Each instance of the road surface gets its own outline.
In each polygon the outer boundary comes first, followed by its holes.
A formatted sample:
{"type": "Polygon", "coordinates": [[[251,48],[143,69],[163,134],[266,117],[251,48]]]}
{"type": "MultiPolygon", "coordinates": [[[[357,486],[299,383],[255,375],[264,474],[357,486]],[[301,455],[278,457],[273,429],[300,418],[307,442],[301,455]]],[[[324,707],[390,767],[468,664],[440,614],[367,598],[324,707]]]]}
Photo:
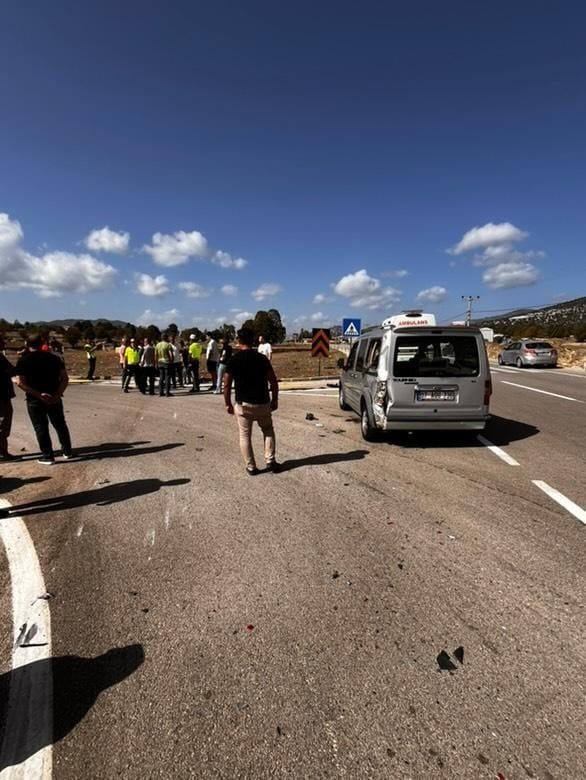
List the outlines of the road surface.
{"type": "Polygon", "coordinates": [[[30,534],[46,592],[34,608],[44,605],[51,621],[12,652],[20,627],[10,630],[14,594],[35,580],[29,564],[11,581],[5,552],[0,544],[0,704],[3,730],[33,704],[40,721],[35,732],[5,739],[4,770],[44,753],[47,777],[64,778],[496,778],[576,779],[586,777],[585,738],[584,548],[586,379],[578,373],[494,368],[493,418],[483,441],[453,436],[403,435],[373,445],[362,442],[357,417],[339,410],[336,390],[284,392],[275,418],[282,473],[248,477],[239,458],[235,420],[226,415],[221,397],[208,394],[161,399],[122,393],[114,384],[70,387],[65,404],[78,458],[47,468],[34,462],[35,443],[20,399],[11,444],[26,460],[2,466],[3,533],[19,516],[30,534]],[[6,707],[9,688],[22,690],[16,713],[6,707]],[[53,712],[40,691],[52,683],[53,712]],[[42,657],[44,647],[54,659],[52,668],[42,657]]]}

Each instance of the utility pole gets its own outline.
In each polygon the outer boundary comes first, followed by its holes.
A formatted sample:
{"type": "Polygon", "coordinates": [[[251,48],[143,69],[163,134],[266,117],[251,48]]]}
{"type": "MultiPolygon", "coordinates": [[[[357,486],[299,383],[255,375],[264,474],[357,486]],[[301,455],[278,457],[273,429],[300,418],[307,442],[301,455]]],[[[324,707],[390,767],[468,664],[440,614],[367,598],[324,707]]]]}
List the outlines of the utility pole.
{"type": "Polygon", "coordinates": [[[464,302],[465,300],[467,304],[466,321],[466,326],[470,326],[472,315],[472,307],[473,301],[481,299],[479,295],[473,296],[470,295],[466,296],[462,295],[461,297],[464,302]]]}

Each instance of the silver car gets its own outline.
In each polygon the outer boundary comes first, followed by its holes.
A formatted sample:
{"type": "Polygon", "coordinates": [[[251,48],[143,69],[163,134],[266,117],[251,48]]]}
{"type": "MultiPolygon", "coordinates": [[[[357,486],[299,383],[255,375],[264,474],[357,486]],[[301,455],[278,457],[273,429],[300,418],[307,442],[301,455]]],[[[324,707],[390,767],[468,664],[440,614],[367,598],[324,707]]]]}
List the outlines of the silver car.
{"type": "Polygon", "coordinates": [[[498,359],[499,365],[515,365],[519,368],[533,366],[544,366],[557,367],[557,351],[549,342],[526,339],[522,340],[514,342],[509,345],[499,354],[498,359]]]}

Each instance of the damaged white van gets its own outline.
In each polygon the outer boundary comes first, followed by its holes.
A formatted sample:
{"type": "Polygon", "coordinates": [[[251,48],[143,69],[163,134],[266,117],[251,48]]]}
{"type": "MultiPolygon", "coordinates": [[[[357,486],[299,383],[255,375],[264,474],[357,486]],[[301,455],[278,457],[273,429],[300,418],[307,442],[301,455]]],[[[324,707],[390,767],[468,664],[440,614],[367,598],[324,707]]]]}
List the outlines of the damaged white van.
{"type": "MultiPolygon", "coordinates": [[[[381,327],[364,332],[353,345],[347,360],[340,360],[339,404],[342,409],[355,411],[360,417],[362,437],[368,441],[375,440],[381,431],[453,430],[468,431],[482,431],[489,418],[489,405],[492,389],[490,370],[483,337],[479,329],[465,326],[436,326],[432,316],[432,324],[395,325],[404,314],[384,320],[381,327]]],[[[419,320],[429,316],[421,315],[419,320]]]]}

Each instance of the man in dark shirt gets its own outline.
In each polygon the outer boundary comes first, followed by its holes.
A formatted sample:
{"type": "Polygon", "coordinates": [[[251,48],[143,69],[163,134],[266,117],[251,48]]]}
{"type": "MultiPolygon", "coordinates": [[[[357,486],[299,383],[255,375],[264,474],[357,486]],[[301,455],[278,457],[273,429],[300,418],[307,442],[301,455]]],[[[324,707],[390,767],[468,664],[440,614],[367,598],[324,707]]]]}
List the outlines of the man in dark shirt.
{"type": "Polygon", "coordinates": [[[13,366],[3,354],[5,347],[4,339],[0,335],[0,460],[12,460],[16,458],[8,452],[8,439],[10,435],[13,416],[12,398],[15,396],[12,379],[15,374],[15,370],[13,366]]]}
{"type": "Polygon", "coordinates": [[[62,362],[58,356],[50,352],[42,352],[42,338],[36,334],[27,339],[28,350],[19,360],[16,366],[17,384],[25,392],[28,412],[36,435],[41,453],[38,462],[48,466],[54,464],[54,454],[49,429],[49,420],[55,429],[62,447],[62,454],[65,459],[72,458],[72,449],[70,435],[64,415],[62,396],[68,384],[68,375],[62,362]]]}
{"type": "Polygon", "coordinates": [[[258,422],[264,436],[264,454],[268,471],[278,471],[278,465],[275,459],[275,436],[271,412],[278,409],[278,382],[270,362],[267,358],[252,349],[254,334],[250,329],[244,328],[238,331],[239,351],[230,359],[224,374],[224,398],[228,414],[235,415],[238,423],[241,453],[246,465],[247,473],[252,476],[258,474],[251,439],[253,423],[258,422]],[[231,403],[231,391],[234,381],[236,406],[231,403]]]}

